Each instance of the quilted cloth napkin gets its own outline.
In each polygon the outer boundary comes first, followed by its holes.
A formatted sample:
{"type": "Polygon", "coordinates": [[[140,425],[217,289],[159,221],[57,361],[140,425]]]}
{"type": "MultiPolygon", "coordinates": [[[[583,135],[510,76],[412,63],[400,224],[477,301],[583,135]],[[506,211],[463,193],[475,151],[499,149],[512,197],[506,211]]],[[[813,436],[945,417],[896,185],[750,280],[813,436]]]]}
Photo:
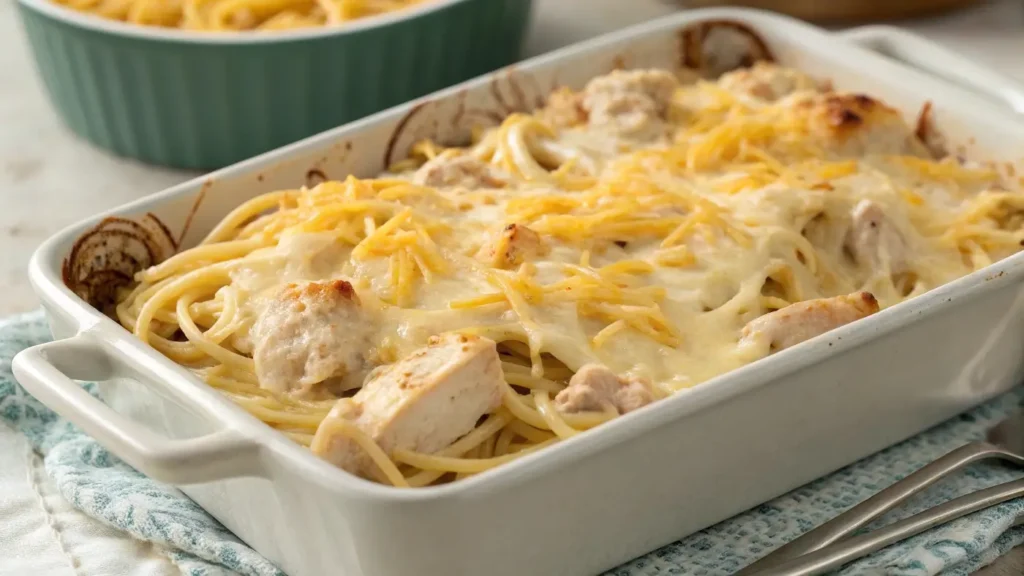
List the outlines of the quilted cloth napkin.
{"type": "MultiPolygon", "coordinates": [[[[207,576],[233,571],[248,575],[284,575],[279,569],[241,542],[196,504],[174,488],[147,479],[27,394],[15,381],[11,372],[11,359],[20,350],[50,338],[41,312],[0,320],[0,419],[23,434],[44,459],[45,469],[66,499],[86,514],[143,539],[174,550],[172,560],[190,576],[207,576]]],[[[922,434],[760,506],[612,570],[609,576],[644,576],[665,575],[726,576],[960,445],[977,438],[1024,401],[1024,388],[1019,388],[922,434]]],[[[880,575],[900,576],[967,575],[1024,541],[1024,526],[1013,526],[1024,513],[1024,498],[987,509],[888,548],[848,566],[837,573],[843,576],[880,575]]],[[[1024,472],[996,464],[981,464],[935,487],[879,522],[884,524],[959,495],[1022,477],[1024,472]]],[[[95,394],[93,385],[84,386],[95,394]]]]}

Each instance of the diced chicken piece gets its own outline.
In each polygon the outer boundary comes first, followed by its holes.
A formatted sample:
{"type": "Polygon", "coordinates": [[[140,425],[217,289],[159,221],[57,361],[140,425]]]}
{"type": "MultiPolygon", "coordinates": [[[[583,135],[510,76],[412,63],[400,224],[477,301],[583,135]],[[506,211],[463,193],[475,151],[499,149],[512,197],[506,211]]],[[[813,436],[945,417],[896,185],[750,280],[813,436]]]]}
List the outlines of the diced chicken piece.
{"type": "Polygon", "coordinates": [[[509,224],[496,234],[490,241],[480,248],[478,257],[493,267],[508,269],[541,256],[547,251],[547,247],[540,235],[525,225],[515,224],[509,224]]]}
{"type": "Polygon", "coordinates": [[[679,83],[675,76],[664,70],[636,70],[626,71],[616,70],[607,75],[596,78],[587,85],[583,93],[582,107],[588,113],[590,125],[610,128],[621,135],[642,139],[649,139],[663,132],[665,118],[673,95],[679,83]]]}
{"type": "Polygon", "coordinates": [[[490,188],[502,188],[506,183],[499,170],[472,156],[464,154],[453,155],[449,154],[441,154],[427,162],[417,170],[413,177],[413,181],[419,185],[435,187],[490,188]]]}
{"type": "Polygon", "coordinates": [[[868,316],[879,310],[879,305],[873,295],[867,292],[859,292],[851,294],[829,298],[809,300],[792,304],[781,309],[752,320],[742,329],[742,343],[767,345],[769,350],[776,351],[788,348],[839,327],[868,316]]]}
{"type": "Polygon", "coordinates": [[[357,475],[371,477],[375,468],[371,459],[356,442],[339,430],[338,422],[347,421],[369,436],[388,454],[399,448],[422,453],[433,453],[444,448],[473,429],[481,417],[496,410],[501,404],[503,377],[495,342],[484,338],[453,334],[431,338],[430,344],[390,366],[379,368],[352,398],[340,399],[318,428],[311,445],[312,451],[322,458],[357,475]]]}
{"type": "Polygon", "coordinates": [[[613,408],[617,413],[622,414],[638,409],[654,401],[654,396],[644,383],[636,379],[625,379],[618,376],[603,364],[587,364],[580,368],[571,378],[568,387],[558,393],[555,399],[555,404],[558,410],[569,413],[588,411],[602,411],[613,408]]]}
{"type": "Polygon", "coordinates": [[[880,204],[866,199],[859,202],[852,212],[852,224],[846,239],[846,245],[858,263],[873,269],[880,269],[886,266],[891,274],[899,274],[906,271],[908,262],[908,248],[904,238],[897,227],[889,220],[880,204]]]}
{"type": "Polygon", "coordinates": [[[342,280],[288,284],[270,301],[259,317],[252,330],[256,373],[261,387],[279,393],[315,394],[321,396],[325,392],[336,393],[359,384],[351,381],[360,375],[365,366],[364,353],[369,347],[373,327],[351,284],[342,280]]]}
{"type": "Polygon", "coordinates": [[[809,128],[818,145],[833,156],[858,158],[868,155],[886,155],[890,154],[907,155],[929,158],[931,154],[898,111],[866,95],[856,94],[824,93],[820,94],[797,95],[786,101],[793,107],[808,114],[809,128]]]}
{"type": "Polygon", "coordinates": [[[723,75],[718,81],[719,85],[726,90],[736,94],[757,98],[764,101],[773,102],[796,92],[807,91],[821,91],[827,87],[799,71],[789,68],[785,68],[769,62],[759,61],[749,68],[742,68],[723,75]]]}
{"type": "Polygon", "coordinates": [[[587,121],[587,115],[582,105],[581,95],[567,88],[563,87],[554,91],[549,95],[546,105],[539,113],[540,117],[551,126],[558,128],[570,127],[582,124],[587,121]]]}

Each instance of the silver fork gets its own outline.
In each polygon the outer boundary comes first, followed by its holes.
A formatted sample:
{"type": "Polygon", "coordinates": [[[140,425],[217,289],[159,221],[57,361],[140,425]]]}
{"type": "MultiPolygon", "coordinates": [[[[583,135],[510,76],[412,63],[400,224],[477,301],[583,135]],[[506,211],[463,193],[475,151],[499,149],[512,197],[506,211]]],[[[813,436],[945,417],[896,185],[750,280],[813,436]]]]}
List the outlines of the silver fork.
{"type": "Polygon", "coordinates": [[[988,459],[1001,459],[1024,467],[1024,412],[1017,412],[987,431],[986,441],[972,442],[952,451],[826,523],[783,546],[739,572],[734,576],[809,576],[828,572],[889,545],[965,515],[1024,495],[1024,479],[1006,483],[957,498],[913,516],[868,533],[846,538],[853,532],[944,477],[972,463],[988,459]]]}

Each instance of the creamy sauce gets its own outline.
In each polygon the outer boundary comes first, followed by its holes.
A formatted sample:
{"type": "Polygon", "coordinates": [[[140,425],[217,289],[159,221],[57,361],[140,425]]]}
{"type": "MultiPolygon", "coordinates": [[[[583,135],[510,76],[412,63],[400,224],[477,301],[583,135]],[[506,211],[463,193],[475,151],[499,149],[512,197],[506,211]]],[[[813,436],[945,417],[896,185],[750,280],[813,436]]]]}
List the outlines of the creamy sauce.
{"type": "MultiPolygon", "coordinates": [[[[863,290],[873,293],[884,309],[1016,252],[1021,234],[1014,215],[1024,208],[1014,183],[987,167],[927,158],[908,124],[880,102],[808,91],[785,96],[775,90],[817,85],[797,80],[772,84],[773,103],[755,96],[744,81],[732,92],[711,81],[675,88],[668,102],[648,102],[664,92],[664,76],[652,85],[638,72],[616,90],[606,78],[601,94],[579,101],[602,109],[604,123],[551,126],[524,114],[511,117],[466,149],[452,151],[425,142],[416,157],[376,181],[329,182],[282,196],[280,210],[225,233],[224,239],[263,238],[266,246],[229,265],[230,286],[237,291],[241,320],[235,340],[245,347],[249,329],[282,284],[304,280],[347,279],[374,323],[372,341],[384,360],[396,361],[440,332],[461,331],[528,344],[536,361],[541,353],[551,354],[573,371],[588,363],[605,364],[618,374],[642,378],[667,395],[762,357],[768,350],[739,345],[741,329],[751,320],[791,303],[863,290]],[[902,273],[856,261],[849,245],[852,210],[863,200],[875,202],[907,248],[910,271],[902,273]],[[475,254],[509,224],[529,227],[544,241],[545,252],[517,267],[499,270],[475,254]],[[415,185],[420,164],[432,158],[431,187],[415,185]],[[631,132],[606,117],[618,111],[644,129],[631,132]],[[465,186],[478,172],[486,185],[465,186]],[[622,101],[594,103],[604,93],[622,101]],[[663,116],[636,119],[643,112],[663,116]]],[[[543,375],[543,366],[534,362],[534,376],[543,375]]]]}
{"type": "MultiPolygon", "coordinates": [[[[326,231],[289,235],[266,253],[272,258],[232,270],[232,281],[250,295],[242,305],[248,315],[258,315],[268,290],[284,282],[341,278],[351,281],[367,307],[375,308],[376,341],[400,358],[439,332],[463,330],[531,342],[541,351],[551,353],[573,370],[593,361],[658,384],[668,391],[688,387],[753,360],[764,353],[737,346],[743,324],[775,308],[761,298],[768,277],[784,288],[780,298],[788,302],[868,290],[886,307],[972,271],[973,265],[962,257],[960,244],[941,240],[941,221],[953,219],[964,209],[968,186],[956,180],[925,178],[898,157],[869,154],[855,159],[832,157],[826,149],[802,156],[768,143],[760,151],[788,166],[783,174],[773,172],[753,153],[715,160],[707,170],[691,170],[675,161],[708,137],[707,133],[687,133],[687,128],[723,106],[719,92],[698,86],[679,89],[673,99],[680,106],[702,103],[677,115],[685,118],[660,139],[641,141],[618,136],[602,127],[574,126],[525,141],[525,151],[537,159],[559,154],[584,160],[576,174],[594,184],[580,192],[564,188],[556,178],[524,178],[516,161],[501,160],[502,139],[529,117],[504,124],[467,151],[498,169],[509,184],[502,188],[437,187],[426,194],[415,194],[372,217],[374,228],[384,225],[392,214],[412,205],[416,220],[439,229],[431,236],[448,269],[429,278],[414,276],[409,299],[397,307],[390,255],[353,257],[353,245],[326,231]],[[854,206],[863,198],[876,202],[912,252],[916,282],[898,288],[886,270],[867,269],[852,260],[845,243],[854,206]],[[472,256],[501,227],[515,222],[539,232],[550,251],[518,270],[495,270],[472,256]],[[517,308],[504,299],[474,307],[459,304],[501,292],[493,276],[541,288],[598,275],[598,269],[626,261],[648,265],[646,271],[606,276],[603,287],[581,281],[576,289],[619,293],[620,302],[571,297],[572,287],[537,298],[524,291],[514,291],[522,300],[517,308]],[[619,318],[647,325],[660,339],[630,325],[597,346],[593,338],[619,318]],[[666,239],[696,210],[713,214],[666,247],[666,239]],[[638,223],[613,234],[594,220],[605,213],[610,223],[638,223]],[[908,201],[908,193],[920,198],[921,206],[908,201]],[[838,177],[815,176],[830,170],[838,177]]],[[[770,106],[746,94],[732,106],[751,117],[772,119],[786,103],[770,106]]],[[[312,197],[341,191],[346,184],[329,182],[304,193],[312,197]]],[[[391,175],[412,182],[415,169],[391,175]]],[[[890,136],[878,145],[888,152],[893,146],[890,136]]]]}

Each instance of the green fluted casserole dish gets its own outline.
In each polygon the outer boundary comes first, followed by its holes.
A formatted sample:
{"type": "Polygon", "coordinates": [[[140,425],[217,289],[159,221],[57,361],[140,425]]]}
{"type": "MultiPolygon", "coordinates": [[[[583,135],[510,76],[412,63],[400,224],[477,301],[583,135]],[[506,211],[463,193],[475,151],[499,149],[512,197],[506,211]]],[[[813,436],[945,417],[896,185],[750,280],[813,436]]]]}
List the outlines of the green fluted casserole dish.
{"type": "Polygon", "coordinates": [[[531,10],[531,0],[436,0],[413,8],[336,27],[277,32],[208,33],[137,26],[78,13],[47,0],[18,0],[19,10],[37,67],[55,110],[72,131],[104,149],[153,164],[194,169],[219,168],[512,63],[519,57],[531,10]]]}

